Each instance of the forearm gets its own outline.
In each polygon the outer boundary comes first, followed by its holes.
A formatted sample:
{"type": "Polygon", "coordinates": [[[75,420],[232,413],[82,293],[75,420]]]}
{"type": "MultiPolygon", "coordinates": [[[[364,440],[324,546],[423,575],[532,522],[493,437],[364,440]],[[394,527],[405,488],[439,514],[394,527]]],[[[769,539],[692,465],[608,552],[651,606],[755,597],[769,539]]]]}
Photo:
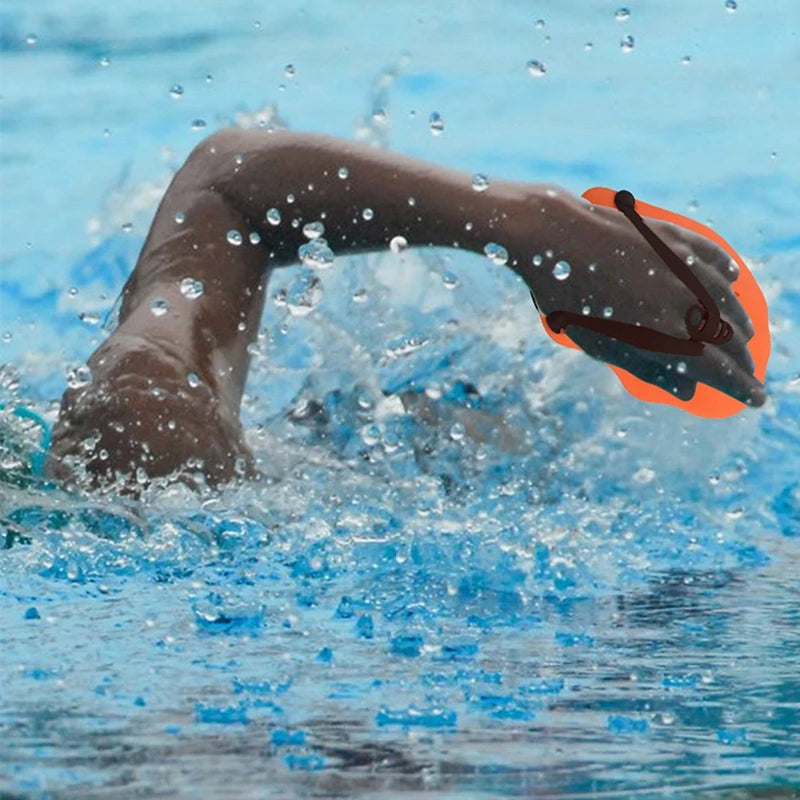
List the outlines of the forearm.
{"type": "Polygon", "coordinates": [[[296,263],[298,247],[307,241],[302,230],[307,223],[322,222],[324,236],[335,254],[386,249],[394,237],[402,236],[410,246],[458,247],[481,254],[489,242],[501,243],[511,251],[513,259],[520,260],[519,233],[524,227],[526,241],[535,240],[535,229],[544,220],[539,210],[553,204],[544,187],[493,179],[484,191],[474,190],[471,175],[356,143],[324,136],[283,132],[226,131],[199,144],[175,182],[175,213],[184,194],[206,188],[222,195],[247,219],[248,231],[241,231],[247,245],[249,232],[256,232],[267,249],[270,267],[296,263]]]}

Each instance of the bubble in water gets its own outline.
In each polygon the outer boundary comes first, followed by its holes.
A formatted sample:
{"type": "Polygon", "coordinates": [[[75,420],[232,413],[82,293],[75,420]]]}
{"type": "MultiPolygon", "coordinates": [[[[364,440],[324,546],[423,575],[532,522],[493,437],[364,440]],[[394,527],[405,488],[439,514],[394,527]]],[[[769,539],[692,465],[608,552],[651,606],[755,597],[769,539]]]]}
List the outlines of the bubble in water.
{"type": "Polygon", "coordinates": [[[121,225],[121,230],[125,233],[131,233],[133,230],[133,224],[130,222],[126,222],[121,225]]]}
{"type": "Polygon", "coordinates": [[[634,50],[635,42],[633,35],[627,35],[622,38],[620,43],[620,47],[623,53],[630,53],[634,50]]]}
{"type": "Polygon", "coordinates": [[[185,220],[185,215],[184,213],[179,211],[174,214],[174,221],[178,224],[183,224],[185,220]]]}
{"type": "Polygon", "coordinates": [[[92,374],[90,368],[85,364],[74,368],[69,371],[67,377],[67,383],[70,388],[80,388],[89,384],[92,380],[92,374]]]}
{"type": "Polygon", "coordinates": [[[566,260],[559,260],[554,266],[552,275],[558,280],[562,281],[568,278],[571,272],[571,266],[566,260]]]}
{"type": "Polygon", "coordinates": [[[389,244],[390,250],[394,253],[400,253],[408,247],[408,243],[404,236],[399,235],[392,238],[389,244]]]}
{"type": "Polygon", "coordinates": [[[687,370],[687,367],[686,363],[681,361],[677,363],[676,367],[676,371],[680,374],[685,374],[687,370]]]}
{"type": "Polygon", "coordinates": [[[630,19],[631,13],[629,9],[624,7],[618,9],[615,13],[615,20],[618,22],[625,22],[630,19]]]}
{"type": "Polygon", "coordinates": [[[539,266],[543,263],[543,259],[541,255],[539,254],[534,254],[532,258],[532,262],[534,266],[539,266]]]}
{"type": "Polygon", "coordinates": [[[179,284],[181,293],[189,299],[196,299],[203,295],[204,288],[203,283],[199,280],[189,277],[185,277],[179,284]]]}
{"type": "Polygon", "coordinates": [[[310,270],[304,270],[297,275],[287,289],[286,300],[286,306],[290,314],[295,317],[305,316],[312,312],[322,299],[323,292],[320,280],[310,270]]]}
{"type": "Polygon", "coordinates": [[[101,67],[105,68],[109,67],[111,62],[109,57],[108,56],[104,56],[100,58],[99,63],[101,67]]]}
{"type": "Polygon", "coordinates": [[[334,262],[334,254],[324,238],[319,237],[308,242],[300,246],[298,250],[298,256],[303,263],[310,267],[317,269],[326,269],[331,267],[334,262]]]}
{"type": "Polygon", "coordinates": [[[351,296],[352,301],[356,303],[362,304],[367,302],[369,298],[367,290],[363,288],[354,291],[351,296]]]}
{"type": "Polygon", "coordinates": [[[276,226],[280,224],[281,220],[281,215],[278,209],[273,207],[268,210],[266,214],[266,219],[270,225],[276,226]]]}
{"type": "Polygon", "coordinates": [[[192,130],[196,131],[203,130],[207,124],[205,120],[198,118],[192,121],[190,126],[192,130]]]}
{"type": "Polygon", "coordinates": [[[681,63],[682,65],[686,66],[690,65],[691,61],[691,56],[687,55],[682,58],[681,63]]]}
{"type": "Polygon", "coordinates": [[[169,310],[169,303],[163,298],[158,297],[151,300],[150,305],[150,309],[152,314],[157,317],[164,316],[169,310]]]}
{"type": "Polygon", "coordinates": [[[324,235],[325,230],[324,225],[321,221],[312,221],[304,225],[302,231],[305,237],[310,240],[314,240],[324,235]]]}
{"type": "Polygon", "coordinates": [[[437,136],[442,134],[444,130],[444,122],[441,116],[438,112],[431,112],[429,119],[429,128],[432,135],[437,136]]]}
{"type": "Polygon", "coordinates": [[[591,309],[589,305],[584,305],[582,308],[582,314],[584,315],[588,315],[591,313],[591,309]]]}
{"type": "Polygon", "coordinates": [[[445,288],[449,290],[455,289],[459,285],[459,281],[458,276],[454,273],[450,271],[445,271],[442,275],[442,281],[445,288]]]}
{"type": "Polygon", "coordinates": [[[192,371],[187,374],[187,382],[190,388],[196,388],[200,385],[201,381],[198,375],[192,371]]]}
{"type": "Polygon", "coordinates": [[[364,208],[361,215],[365,221],[371,221],[374,217],[374,211],[370,208],[364,208]]]}
{"type": "Polygon", "coordinates": [[[349,175],[349,169],[345,166],[341,166],[338,170],[338,177],[343,180],[347,179],[349,175]]]}
{"type": "Polygon", "coordinates": [[[489,187],[489,181],[486,175],[480,174],[475,174],[472,179],[472,188],[477,192],[482,192],[486,191],[489,187]]]}
{"type": "Polygon", "coordinates": [[[238,231],[234,229],[232,229],[227,232],[226,237],[228,243],[234,246],[239,246],[242,244],[243,240],[242,234],[238,231]]]}
{"type": "Polygon", "coordinates": [[[284,76],[290,79],[294,77],[296,73],[296,70],[293,64],[287,64],[284,70],[284,76]]]}
{"type": "Polygon", "coordinates": [[[505,265],[508,260],[508,251],[501,245],[490,241],[484,248],[485,255],[496,265],[505,265]]]}
{"type": "Polygon", "coordinates": [[[529,76],[536,78],[540,78],[544,76],[547,70],[545,65],[541,62],[537,60],[532,59],[527,62],[526,66],[529,76]]]}
{"type": "Polygon", "coordinates": [[[613,315],[613,307],[611,306],[607,306],[603,308],[603,317],[608,318],[612,317],[613,315]]]}
{"type": "Polygon", "coordinates": [[[725,4],[725,8],[728,13],[732,13],[736,11],[738,7],[737,0],[726,0],[725,4]]]}
{"type": "Polygon", "coordinates": [[[261,237],[259,233],[255,231],[249,233],[249,242],[253,245],[258,245],[261,241],[261,237]]]}
{"type": "Polygon", "coordinates": [[[637,484],[645,485],[651,482],[656,477],[656,473],[651,469],[646,467],[642,467],[633,474],[633,479],[637,484]]]}
{"type": "Polygon", "coordinates": [[[183,96],[184,92],[184,88],[179,84],[175,84],[169,89],[170,96],[174,99],[179,99],[183,96]]]}
{"type": "Polygon", "coordinates": [[[540,29],[544,28],[545,24],[545,23],[544,19],[537,19],[534,25],[535,29],[540,29]]]}

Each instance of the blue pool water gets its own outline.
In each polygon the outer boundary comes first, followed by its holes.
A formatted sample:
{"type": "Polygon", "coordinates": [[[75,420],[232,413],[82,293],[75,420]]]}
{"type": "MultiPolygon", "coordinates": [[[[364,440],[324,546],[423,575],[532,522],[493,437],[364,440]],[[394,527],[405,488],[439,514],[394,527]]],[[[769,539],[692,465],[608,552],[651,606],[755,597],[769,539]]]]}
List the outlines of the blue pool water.
{"type": "Polygon", "coordinates": [[[2,599],[0,795],[4,798],[575,797],[796,797],[800,780],[800,179],[799,8],[795,0],[641,2],[602,2],[195,3],[107,3],[9,0],[0,14],[2,69],[2,298],[0,332],[0,587],[2,599]],[[633,400],[604,366],[550,344],[518,279],[469,254],[443,252],[339,258],[313,292],[301,268],[276,273],[270,294],[285,292],[294,308],[269,303],[243,413],[266,479],[204,496],[176,488],[133,502],[114,497],[78,496],[45,484],[34,473],[61,393],[98,341],[169,177],[200,137],[226,124],[255,125],[274,118],[295,129],[361,138],[476,173],[561,184],[578,193],[593,185],[627,186],[644,199],[712,223],[748,259],[769,300],[773,341],[766,407],[726,420],[703,420],[633,400]],[[442,115],[444,133],[429,131],[432,113],[442,115]],[[529,75],[529,60],[545,64],[544,76],[529,75]]]}

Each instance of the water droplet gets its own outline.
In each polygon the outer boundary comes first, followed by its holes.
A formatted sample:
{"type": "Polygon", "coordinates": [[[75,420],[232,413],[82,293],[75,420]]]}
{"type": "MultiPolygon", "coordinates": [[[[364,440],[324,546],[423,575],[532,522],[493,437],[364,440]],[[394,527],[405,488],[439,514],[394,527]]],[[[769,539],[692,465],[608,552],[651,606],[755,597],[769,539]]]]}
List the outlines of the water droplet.
{"type": "Polygon", "coordinates": [[[370,208],[365,208],[362,212],[362,218],[366,221],[371,221],[374,217],[374,211],[370,208]]]}
{"type": "Polygon", "coordinates": [[[198,118],[191,121],[191,129],[195,131],[199,131],[205,129],[207,124],[205,120],[198,118]]]}
{"type": "Polygon", "coordinates": [[[260,244],[261,240],[261,235],[256,231],[252,231],[249,235],[249,241],[252,245],[256,245],[260,244]]]}
{"type": "Polygon", "coordinates": [[[459,281],[458,276],[454,273],[450,271],[445,271],[442,275],[442,281],[445,288],[449,290],[455,289],[459,285],[459,281]]]}
{"type": "Polygon", "coordinates": [[[173,220],[178,224],[183,224],[185,220],[185,216],[184,212],[179,211],[174,214],[173,220]]]}
{"type": "Polygon", "coordinates": [[[324,235],[325,230],[324,225],[321,221],[312,221],[304,225],[302,231],[305,237],[310,240],[314,240],[324,235]]]}
{"type": "Polygon", "coordinates": [[[623,7],[618,9],[615,13],[615,20],[618,22],[625,22],[630,19],[631,13],[628,8],[623,7]]]}
{"type": "Polygon", "coordinates": [[[99,63],[101,67],[105,68],[109,67],[111,62],[109,57],[108,56],[104,56],[100,58],[99,63]]]}
{"type": "Polygon", "coordinates": [[[480,174],[475,174],[472,179],[472,188],[477,192],[482,192],[486,191],[489,187],[489,181],[486,175],[480,174]]]}
{"type": "Polygon", "coordinates": [[[587,316],[591,313],[591,309],[589,305],[584,305],[582,308],[582,314],[587,316]]]}
{"type": "Polygon", "coordinates": [[[590,263],[588,266],[588,270],[593,273],[596,272],[597,268],[597,264],[595,263],[590,263]]]}
{"type": "Polygon", "coordinates": [[[303,263],[310,267],[317,269],[326,269],[331,267],[334,262],[334,254],[324,238],[319,237],[308,242],[300,246],[298,250],[298,256],[303,263]]]}
{"type": "Polygon", "coordinates": [[[437,136],[442,134],[444,130],[444,122],[441,116],[438,112],[431,112],[429,119],[429,128],[432,135],[437,136]]]}
{"type": "Polygon", "coordinates": [[[179,99],[183,96],[184,92],[184,87],[178,84],[174,84],[169,91],[170,96],[174,99],[179,99]]]}
{"type": "Polygon", "coordinates": [[[496,265],[505,265],[508,260],[508,251],[501,245],[490,241],[484,248],[485,255],[496,265]]]}
{"type": "Polygon", "coordinates": [[[390,250],[394,253],[400,253],[408,247],[408,243],[404,236],[399,235],[392,238],[389,244],[390,250]]]}
{"type": "Polygon", "coordinates": [[[242,234],[236,230],[232,229],[227,232],[226,237],[228,243],[234,246],[239,246],[242,244],[243,240],[242,234]]]}
{"type": "Polygon", "coordinates": [[[620,43],[620,47],[622,52],[627,54],[632,52],[635,45],[635,41],[633,35],[627,35],[622,38],[620,43]]]}
{"type": "Polygon", "coordinates": [[[345,166],[341,166],[338,170],[338,177],[343,180],[347,179],[349,175],[349,169],[345,166]]]}
{"type": "Polygon", "coordinates": [[[152,314],[157,317],[164,316],[169,310],[169,303],[163,298],[158,297],[151,300],[150,305],[150,309],[152,314]]]}
{"type": "Polygon", "coordinates": [[[687,366],[686,363],[681,361],[677,363],[676,368],[677,373],[681,374],[685,374],[687,370],[687,366]]]}
{"type": "Polygon", "coordinates": [[[189,299],[196,299],[203,295],[204,288],[203,283],[202,282],[191,277],[185,277],[179,284],[181,293],[189,299]]]}
{"type": "Polygon", "coordinates": [[[270,225],[276,226],[280,224],[281,220],[281,215],[278,209],[273,207],[268,210],[266,214],[266,219],[270,225]]]}
{"type": "Polygon", "coordinates": [[[532,59],[527,62],[526,66],[529,76],[536,78],[540,78],[544,76],[547,70],[545,65],[541,62],[537,60],[532,59]]]}
{"type": "Polygon", "coordinates": [[[38,37],[36,33],[31,33],[26,36],[25,41],[27,45],[31,46],[35,46],[38,41],[38,37]]]}
{"type": "Polygon", "coordinates": [[[295,195],[291,193],[290,193],[286,195],[286,200],[288,204],[293,204],[295,201],[295,195]]]}
{"type": "Polygon", "coordinates": [[[569,277],[571,270],[571,265],[566,261],[560,259],[554,266],[552,275],[557,279],[561,281],[565,280],[569,277]]]}
{"type": "Polygon", "coordinates": [[[611,306],[607,306],[603,308],[603,317],[608,318],[612,317],[613,315],[613,307],[611,306]]]}
{"type": "Polygon", "coordinates": [[[296,72],[295,66],[291,64],[287,64],[284,70],[285,77],[291,79],[295,76],[296,72]]]}
{"type": "Polygon", "coordinates": [[[352,301],[360,304],[368,302],[368,293],[366,289],[363,288],[355,290],[352,294],[351,297],[352,301]]]}
{"type": "Polygon", "coordinates": [[[738,5],[736,0],[726,0],[725,4],[725,8],[728,13],[733,13],[738,9],[738,5]]]}
{"type": "Polygon", "coordinates": [[[381,432],[377,425],[368,425],[362,431],[361,436],[362,440],[367,446],[372,447],[380,441],[381,437],[381,432]]]}
{"type": "MultiPolygon", "coordinates": [[[[293,280],[287,291],[286,300],[286,305],[290,314],[295,317],[305,316],[312,312],[322,299],[323,292],[320,280],[310,270],[303,270],[293,280]]],[[[314,243],[309,243],[306,247],[314,243]]]]}
{"type": "Polygon", "coordinates": [[[532,262],[534,266],[539,266],[543,263],[543,259],[541,255],[539,254],[535,254],[532,258],[532,262]]]}
{"type": "Polygon", "coordinates": [[[190,388],[196,388],[200,385],[201,381],[198,375],[192,371],[187,374],[187,382],[190,388]]]}
{"type": "Polygon", "coordinates": [[[70,388],[80,388],[89,384],[92,380],[92,374],[90,368],[84,364],[70,370],[67,375],[67,383],[70,388]]]}
{"type": "Polygon", "coordinates": [[[451,439],[457,442],[462,441],[465,435],[465,428],[463,424],[456,422],[451,427],[449,433],[451,439]]]}
{"type": "Polygon", "coordinates": [[[414,207],[416,205],[416,201],[414,197],[410,195],[407,202],[410,207],[414,207]]]}

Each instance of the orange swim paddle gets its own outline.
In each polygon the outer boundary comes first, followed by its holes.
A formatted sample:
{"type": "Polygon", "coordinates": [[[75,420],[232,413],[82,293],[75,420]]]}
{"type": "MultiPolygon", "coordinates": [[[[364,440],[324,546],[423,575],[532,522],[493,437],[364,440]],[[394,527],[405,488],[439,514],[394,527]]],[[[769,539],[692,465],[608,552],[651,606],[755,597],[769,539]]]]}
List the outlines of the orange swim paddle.
{"type": "MultiPolygon", "coordinates": [[[[698,302],[687,310],[685,321],[688,338],[682,339],[665,334],[651,328],[559,311],[552,312],[542,319],[546,332],[560,345],[580,349],[564,332],[568,325],[578,325],[642,349],[678,355],[700,355],[706,343],[722,345],[732,338],[732,327],[721,316],[715,301],[700,281],[689,268],[646,224],[643,218],[662,220],[687,229],[711,241],[724,250],[738,265],[739,275],[732,285],[732,290],[753,323],[755,331],[747,346],[754,363],[754,376],[763,383],[770,350],[767,304],[760,288],[743,260],[723,238],[706,226],[686,217],[636,200],[630,192],[597,187],[585,191],[583,198],[594,205],[616,208],[628,218],[670,269],[696,297],[698,302]]],[[[687,400],[680,399],[667,391],[640,379],[621,367],[608,364],[627,391],[643,401],[674,405],[698,416],[710,418],[730,417],[745,408],[746,404],[702,382],[698,382],[693,396],[687,400]]]]}

